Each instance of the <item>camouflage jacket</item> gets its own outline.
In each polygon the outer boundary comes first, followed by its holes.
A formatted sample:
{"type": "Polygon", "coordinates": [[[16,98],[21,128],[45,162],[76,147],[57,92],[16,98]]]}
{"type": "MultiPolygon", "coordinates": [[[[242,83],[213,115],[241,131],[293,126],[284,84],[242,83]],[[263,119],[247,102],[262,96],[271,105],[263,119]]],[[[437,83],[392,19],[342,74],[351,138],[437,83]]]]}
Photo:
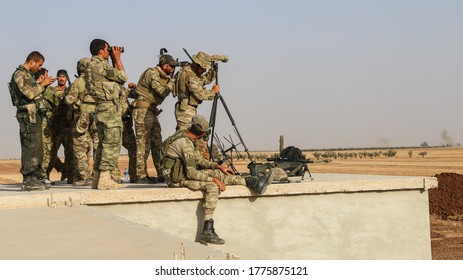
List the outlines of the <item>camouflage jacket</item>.
{"type": "Polygon", "coordinates": [[[64,99],[66,103],[67,104],[71,106],[75,109],[79,108],[82,103],[95,103],[95,101],[88,93],[86,89],[85,82],[84,74],[82,74],[71,84],[67,93],[64,99]]]}
{"type": "Polygon", "coordinates": [[[42,98],[37,101],[37,104],[43,116],[47,118],[48,120],[52,120],[57,112],[57,110],[59,106],[62,99],[63,93],[64,92],[59,90],[55,87],[49,86],[47,86],[42,94],[42,98]]]}
{"type": "Polygon", "coordinates": [[[92,56],[91,61],[86,69],[85,76],[85,85],[88,92],[95,100],[98,103],[106,101],[110,101],[119,102],[119,98],[121,91],[121,87],[128,79],[126,73],[110,65],[108,61],[98,56],[92,56]]]}
{"type": "Polygon", "coordinates": [[[66,103],[64,98],[67,94],[69,88],[66,88],[64,91],[60,90],[58,90],[59,93],[56,98],[58,103],[57,107],[54,113],[53,124],[54,127],[57,132],[62,133],[66,133],[65,130],[66,128],[70,128],[72,123],[72,112],[71,107],[67,104],[66,103]]]}
{"type": "Polygon", "coordinates": [[[150,103],[154,103],[156,105],[160,105],[164,100],[174,89],[175,79],[164,73],[159,66],[145,70],[141,76],[138,82],[136,90],[138,96],[137,100],[146,101],[150,103]]]}
{"type": "Polygon", "coordinates": [[[198,76],[189,65],[183,68],[177,73],[176,78],[176,94],[181,101],[188,98],[188,104],[192,106],[196,106],[202,103],[203,100],[212,100],[215,95],[213,91],[205,89],[204,85],[212,82],[215,76],[215,71],[208,71],[206,75],[198,76]]]}
{"type": "Polygon", "coordinates": [[[15,97],[18,102],[18,107],[30,104],[34,104],[34,99],[40,98],[40,94],[44,91],[45,88],[37,82],[35,78],[33,73],[25,68],[24,65],[19,65],[13,74],[10,85],[11,88],[14,92],[15,97]]]}
{"type": "MultiPolygon", "coordinates": [[[[198,181],[211,182],[213,178],[202,172],[199,169],[214,169],[217,164],[203,158],[199,150],[195,149],[194,140],[189,137],[184,130],[179,130],[163,142],[161,150],[161,164],[168,163],[169,160],[174,161],[179,158],[185,172],[185,178],[189,180],[194,180],[198,181]]],[[[170,166],[163,166],[164,170],[170,166]]]]}

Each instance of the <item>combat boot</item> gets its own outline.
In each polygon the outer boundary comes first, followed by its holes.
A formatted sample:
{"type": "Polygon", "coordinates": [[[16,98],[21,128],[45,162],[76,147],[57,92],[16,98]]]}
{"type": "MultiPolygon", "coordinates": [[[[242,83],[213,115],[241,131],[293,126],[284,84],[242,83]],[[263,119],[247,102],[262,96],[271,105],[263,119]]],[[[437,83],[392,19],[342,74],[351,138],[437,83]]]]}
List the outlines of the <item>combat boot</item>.
{"type": "Polygon", "coordinates": [[[271,184],[273,180],[274,175],[274,171],[272,168],[269,173],[265,175],[260,178],[256,177],[247,177],[245,178],[246,184],[246,186],[254,189],[260,194],[264,194],[267,188],[267,186],[271,184]]]}
{"type": "Polygon", "coordinates": [[[100,176],[100,172],[94,170],[93,173],[93,179],[91,184],[91,188],[93,189],[97,189],[98,188],[98,184],[100,176]]]}
{"type": "Polygon", "coordinates": [[[99,177],[99,181],[97,185],[97,188],[100,190],[105,190],[122,188],[124,186],[121,184],[119,184],[114,181],[111,177],[111,175],[109,171],[100,171],[99,177]]]}
{"type": "Polygon", "coordinates": [[[135,183],[138,184],[151,184],[150,179],[149,181],[148,177],[144,177],[142,178],[138,178],[135,183]]]}
{"type": "Polygon", "coordinates": [[[205,221],[204,224],[203,231],[200,238],[199,242],[204,245],[207,245],[207,243],[220,245],[225,244],[225,240],[221,239],[216,233],[214,227],[214,221],[211,217],[211,219],[205,221]]]}
{"type": "Polygon", "coordinates": [[[46,185],[36,178],[36,177],[26,177],[21,188],[21,191],[41,191],[47,189],[46,185]]]}
{"type": "Polygon", "coordinates": [[[84,180],[84,179],[80,180],[74,180],[73,184],[72,182],[73,186],[87,186],[91,185],[91,181],[88,179],[84,180]]]}

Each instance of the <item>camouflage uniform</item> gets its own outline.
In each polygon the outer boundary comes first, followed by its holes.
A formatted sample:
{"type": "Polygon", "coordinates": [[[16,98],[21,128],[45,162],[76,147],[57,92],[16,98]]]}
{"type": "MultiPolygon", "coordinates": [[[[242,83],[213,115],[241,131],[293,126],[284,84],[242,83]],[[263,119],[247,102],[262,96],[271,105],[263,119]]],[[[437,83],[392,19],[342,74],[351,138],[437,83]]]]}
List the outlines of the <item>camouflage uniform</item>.
{"type": "Polygon", "coordinates": [[[159,65],[155,67],[147,69],[141,76],[136,88],[136,92],[138,96],[134,106],[132,117],[135,122],[137,153],[137,174],[140,179],[147,177],[148,175],[146,162],[151,149],[152,159],[157,172],[157,177],[162,177],[162,172],[160,168],[160,151],[162,143],[161,127],[157,116],[162,112],[157,108],[172,91],[174,87],[174,80],[168,75],[163,72],[159,65]]]}
{"type": "MultiPolygon", "coordinates": [[[[128,170],[129,176],[131,182],[135,182],[138,178],[137,169],[136,171],[137,163],[137,145],[135,133],[133,129],[133,121],[131,116],[132,110],[132,105],[129,104],[128,98],[130,95],[130,91],[126,88],[122,86],[122,93],[120,97],[120,100],[122,108],[122,120],[123,124],[122,131],[122,146],[127,150],[129,159],[128,170]]],[[[116,177],[120,180],[121,175],[118,167],[119,174],[112,173],[113,181],[116,177]]]]}
{"type": "Polygon", "coordinates": [[[67,178],[68,183],[73,183],[74,161],[72,130],[72,111],[69,106],[65,103],[64,99],[64,95],[67,95],[67,88],[60,97],[58,105],[53,120],[52,140],[52,144],[51,157],[50,164],[47,169],[47,174],[49,174],[56,163],[59,160],[58,155],[58,151],[61,145],[64,147],[64,154],[65,160],[64,165],[64,169],[62,172],[61,180],[67,178]]]}
{"type": "Polygon", "coordinates": [[[63,92],[59,90],[55,87],[48,86],[42,94],[42,99],[37,103],[42,114],[43,118],[42,128],[43,146],[43,159],[41,171],[41,177],[49,179],[51,170],[54,168],[59,172],[62,172],[64,168],[64,165],[58,157],[53,161],[53,166],[50,166],[52,156],[53,140],[53,135],[54,129],[53,125],[55,113],[63,94],[63,92]]]}
{"type": "Polygon", "coordinates": [[[217,184],[212,181],[213,176],[228,185],[246,185],[246,181],[243,177],[235,175],[227,175],[216,168],[218,164],[210,161],[203,158],[199,150],[195,148],[194,141],[188,136],[184,130],[179,130],[164,142],[161,150],[162,158],[161,164],[164,176],[169,187],[186,187],[193,190],[201,190],[205,192],[205,202],[203,206],[205,213],[205,220],[210,220],[217,205],[220,190],[217,184]]]}
{"type": "MultiPolygon", "coordinates": [[[[175,114],[177,122],[176,130],[186,130],[197,112],[197,107],[205,100],[210,100],[214,99],[215,95],[214,91],[205,89],[204,85],[212,83],[216,76],[215,70],[210,68],[212,57],[203,52],[200,52],[192,57],[194,63],[209,71],[199,76],[194,70],[192,64],[182,68],[176,75],[177,82],[176,83],[175,94],[178,98],[178,101],[175,105],[175,114]]],[[[204,158],[209,159],[209,155],[206,141],[202,139],[198,139],[194,144],[197,146],[204,158]]]]}
{"type": "Polygon", "coordinates": [[[85,85],[85,66],[80,70],[81,74],[71,85],[68,92],[68,93],[65,97],[65,101],[69,106],[73,106],[73,109],[78,112],[73,120],[72,129],[74,161],[74,182],[80,182],[87,183],[91,180],[92,174],[90,166],[90,157],[95,155],[95,151],[98,144],[98,134],[94,117],[95,109],[96,107],[94,98],[87,93],[85,85]]]}
{"type": "Polygon", "coordinates": [[[194,115],[196,115],[198,105],[202,103],[205,100],[212,100],[216,94],[211,90],[206,90],[204,86],[205,84],[209,84],[214,80],[216,75],[215,71],[211,69],[205,75],[199,76],[194,72],[191,65],[182,68],[176,75],[177,82],[176,83],[176,93],[178,100],[175,106],[175,114],[177,122],[177,130],[186,130],[191,122],[194,115]]]}
{"type": "Polygon", "coordinates": [[[96,160],[94,164],[94,168],[97,172],[104,171],[112,171],[117,168],[117,162],[120,152],[122,140],[122,112],[120,100],[121,85],[127,81],[127,77],[126,73],[117,69],[110,65],[108,61],[98,56],[93,56],[87,68],[85,77],[86,89],[96,98],[96,105],[95,118],[98,131],[99,143],[96,154],[96,160]]]}
{"type": "Polygon", "coordinates": [[[18,121],[20,130],[19,131],[21,146],[21,167],[20,172],[22,173],[24,182],[32,178],[36,179],[40,177],[43,157],[42,142],[42,116],[37,113],[37,107],[34,99],[40,98],[40,94],[44,91],[44,87],[37,83],[33,73],[24,67],[24,65],[20,65],[13,74],[9,85],[14,104],[17,108],[16,117],[18,121]]]}

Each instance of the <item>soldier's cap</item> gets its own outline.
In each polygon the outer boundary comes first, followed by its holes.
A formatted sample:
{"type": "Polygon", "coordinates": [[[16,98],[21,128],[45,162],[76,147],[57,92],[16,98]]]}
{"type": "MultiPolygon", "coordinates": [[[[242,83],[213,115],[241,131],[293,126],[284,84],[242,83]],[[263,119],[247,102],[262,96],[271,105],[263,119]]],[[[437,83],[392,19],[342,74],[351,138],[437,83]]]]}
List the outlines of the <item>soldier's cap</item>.
{"type": "Polygon", "coordinates": [[[91,60],[90,58],[84,57],[86,58],[81,58],[77,63],[77,69],[81,69],[83,70],[87,67],[91,60]]]}
{"type": "Polygon", "coordinates": [[[159,61],[159,66],[161,66],[165,64],[169,64],[172,67],[177,67],[178,65],[178,61],[174,59],[171,55],[165,54],[164,54],[160,56],[159,61]]]}
{"type": "Polygon", "coordinates": [[[199,65],[206,70],[207,70],[210,68],[212,59],[209,55],[203,52],[198,52],[198,54],[192,56],[192,58],[193,62],[199,65]]]}
{"type": "Polygon", "coordinates": [[[63,75],[67,77],[68,75],[66,70],[62,69],[58,70],[58,71],[56,75],[58,78],[58,76],[63,75]]]}
{"type": "Polygon", "coordinates": [[[201,115],[196,115],[192,118],[192,122],[190,127],[190,131],[199,136],[200,135],[204,133],[207,133],[209,128],[209,123],[205,117],[201,115]]]}

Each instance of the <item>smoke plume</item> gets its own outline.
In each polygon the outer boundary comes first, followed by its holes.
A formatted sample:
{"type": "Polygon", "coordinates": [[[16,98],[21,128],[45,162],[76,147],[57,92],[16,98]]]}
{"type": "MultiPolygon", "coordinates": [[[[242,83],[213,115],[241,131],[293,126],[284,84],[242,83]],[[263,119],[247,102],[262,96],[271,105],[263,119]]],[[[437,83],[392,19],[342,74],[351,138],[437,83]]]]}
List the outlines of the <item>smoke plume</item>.
{"type": "Polygon", "coordinates": [[[447,131],[448,130],[443,130],[441,134],[441,139],[443,140],[444,144],[445,145],[454,146],[454,143],[452,138],[447,131]]]}

